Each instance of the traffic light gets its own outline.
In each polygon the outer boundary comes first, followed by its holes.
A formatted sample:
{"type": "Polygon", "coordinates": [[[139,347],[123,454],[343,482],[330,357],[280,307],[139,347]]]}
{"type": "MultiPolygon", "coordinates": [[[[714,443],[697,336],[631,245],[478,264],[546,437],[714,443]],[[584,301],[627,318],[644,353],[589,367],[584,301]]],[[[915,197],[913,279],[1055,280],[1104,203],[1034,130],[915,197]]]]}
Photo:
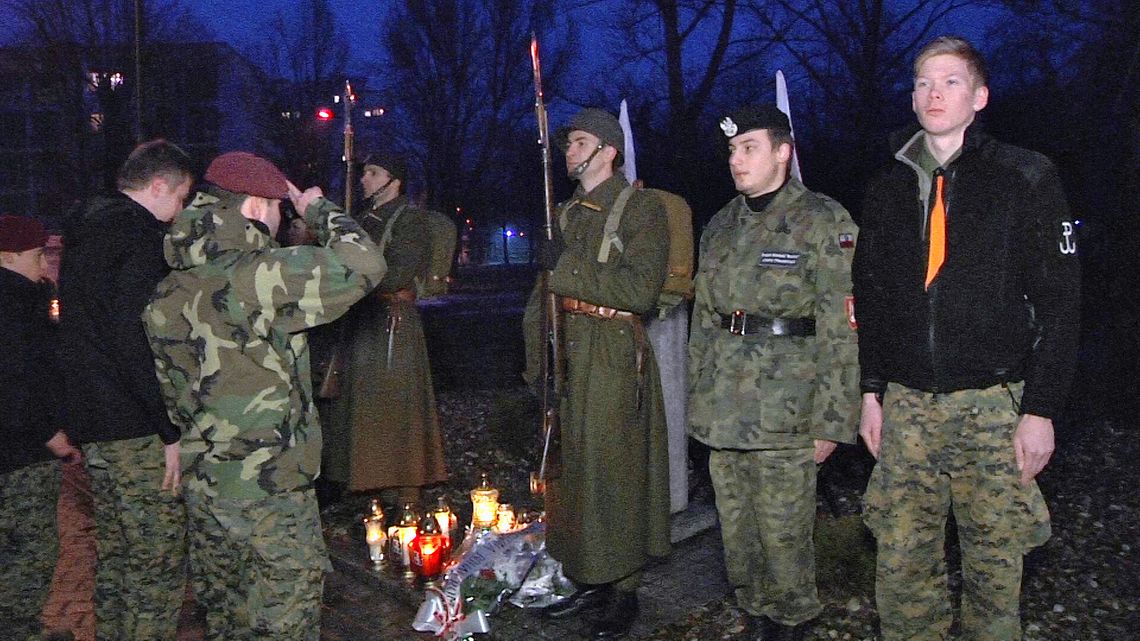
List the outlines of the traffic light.
{"type": "Polygon", "coordinates": [[[333,119],[334,115],[332,108],[322,106],[317,109],[315,114],[318,121],[329,121],[333,119]]]}

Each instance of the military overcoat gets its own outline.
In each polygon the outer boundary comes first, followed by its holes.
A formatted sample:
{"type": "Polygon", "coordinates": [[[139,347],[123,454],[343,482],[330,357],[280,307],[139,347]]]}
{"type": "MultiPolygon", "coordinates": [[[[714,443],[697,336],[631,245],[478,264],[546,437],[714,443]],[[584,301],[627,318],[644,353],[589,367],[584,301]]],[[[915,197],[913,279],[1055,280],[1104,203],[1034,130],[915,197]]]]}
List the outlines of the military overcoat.
{"type": "MultiPolygon", "coordinates": [[[[562,475],[549,484],[547,500],[548,548],[571,578],[584,583],[609,583],[639,570],[651,556],[665,556],[669,549],[669,503],[667,431],[657,369],[647,340],[642,339],[645,358],[640,375],[635,361],[639,340],[633,324],[617,319],[607,320],[576,314],[565,314],[565,349],[567,356],[567,377],[561,415],[562,475]]],[[[566,244],[552,276],[551,287],[557,295],[643,315],[653,309],[667,272],[668,238],[666,216],[657,198],[637,191],[627,201],[617,232],[621,247],[613,246],[606,262],[599,262],[598,256],[608,212],[627,181],[616,175],[587,193],[580,187],[563,208],[565,225],[556,231],[566,244]]]]}
{"type": "Polygon", "coordinates": [[[331,403],[327,428],[325,464],[327,477],[347,483],[350,490],[364,490],[403,486],[426,486],[447,480],[442,451],[442,439],[420,314],[413,300],[383,300],[382,295],[416,291],[416,277],[428,272],[432,247],[425,220],[427,213],[411,205],[403,195],[389,202],[356,215],[359,222],[375,243],[381,246],[389,269],[372,294],[357,303],[340,323],[347,323],[340,348],[345,351],[341,395],[331,403]]]}

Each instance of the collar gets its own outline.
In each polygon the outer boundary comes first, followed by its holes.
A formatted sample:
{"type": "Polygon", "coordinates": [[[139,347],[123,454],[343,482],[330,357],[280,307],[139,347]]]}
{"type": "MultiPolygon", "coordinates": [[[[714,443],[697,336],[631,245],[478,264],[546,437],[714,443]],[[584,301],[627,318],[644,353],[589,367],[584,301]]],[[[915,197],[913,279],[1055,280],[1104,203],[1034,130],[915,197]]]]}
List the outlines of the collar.
{"type": "Polygon", "coordinates": [[[395,212],[401,206],[407,204],[407,195],[401,194],[395,198],[380,205],[370,205],[368,213],[376,217],[385,218],[395,212]]]}
{"type": "Polygon", "coordinates": [[[588,209],[599,212],[608,211],[612,206],[620,193],[629,183],[621,173],[616,173],[598,185],[591,192],[587,193],[580,184],[575,190],[571,204],[578,204],[588,209]]]}

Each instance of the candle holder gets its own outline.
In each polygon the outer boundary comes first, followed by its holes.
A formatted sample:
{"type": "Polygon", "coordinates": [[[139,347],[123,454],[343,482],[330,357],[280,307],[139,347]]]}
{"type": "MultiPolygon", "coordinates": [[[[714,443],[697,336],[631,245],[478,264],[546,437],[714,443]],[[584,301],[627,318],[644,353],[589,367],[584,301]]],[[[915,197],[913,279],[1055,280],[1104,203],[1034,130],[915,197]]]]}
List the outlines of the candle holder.
{"type": "Polygon", "coordinates": [[[385,516],[378,500],[372,499],[370,505],[370,514],[364,517],[365,536],[369,549],[369,557],[376,569],[381,569],[385,560],[385,550],[387,546],[387,537],[384,526],[384,520],[385,516]]]}
{"type": "Polygon", "coordinates": [[[514,530],[516,523],[516,516],[512,505],[508,503],[502,503],[497,506],[495,529],[497,533],[508,533],[514,530]]]}
{"type": "Polygon", "coordinates": [[[441,574],[444,564],[444,558],[447,547],[434,513],[428,512],[420,521],[416,537],[409,545],[410,569],[418,576],[429,582],[441,574]]]}
{"type": "Polygon", "coordinates": [[[541,476],[539,472],[531,471],[529,479],[529,485],[531,494],[536,497],[540,497],[544,495],[546,491],[546,484],[545,479],[541,476]]]}
{"type": "Polygon", "coordinates": [[[454,546],[454,541],[458,534],[458,518],[451,509],[446,496],[441,495],[437,499],[437,505],[433,513],[439,527],[440,533],[444,538],[447,548],[446,557],[454,546]]]}
{"type": "Polygon", "coordinates": [[[488,529],[493,527],[497,518],[497,513],[499,490],[490,485],[487,473],[482,473],[480,485],[470,492],[472,503],[472,529],[488,529]]]}
{"type": "Polygon", "coordinates": [[[393,564],[397,564],[404,569],[404,573],[406,577],[414,576],[410,568],[409,545],[416,536],[418,524],[416,513],[411,503],[405,503],[399,520],[396,525],[391,526],[388,531],[389,549],[389,555],[393,564]]]}

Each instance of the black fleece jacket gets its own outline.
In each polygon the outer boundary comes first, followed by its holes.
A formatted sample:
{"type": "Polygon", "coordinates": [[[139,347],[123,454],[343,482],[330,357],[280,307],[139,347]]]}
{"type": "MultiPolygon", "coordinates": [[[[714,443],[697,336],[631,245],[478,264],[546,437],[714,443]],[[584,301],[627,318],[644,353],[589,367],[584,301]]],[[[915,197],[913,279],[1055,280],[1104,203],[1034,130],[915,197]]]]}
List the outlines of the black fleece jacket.
{"type": "Polygon", "coordinates": [[[163,257],[163,239],[168,227],[137,203],[121,193],[92,199],[69,214],[63,229],[64,249],[60,276],[61,362],[65,365],[67,432],[77,443],[100,442],[135,438],[158,434],[167,445],[178,440],[180,431],[168,419],[155,372],[154,361],[140,316],[160,280],[170,271],[163,257]]]}
{"type": "Polygon", "coordinates": [[[9,269],[0,268],[0,438],[3,442],[0,452],[0,475],[54,457],[44,445],[62,425],[56,416],[62,383],[59,379],[53,350],[55,346],[54,327],[49,319],[50,287],[36,283],[9,269]]]}
{"type": "Polygon", "coordinates": [[[1075,365],[1079,328],[1079,269],[1075,232],[1057,171],[1043,155],[999,142],[972,125],[966,132],[962,152],[943,170],[947,223],[947,259],[928,291],[924,287],[928,242],[925,223],[930,207],[928,178],[914,163],[916,146],[925,142],[914,128],[892,139],[897,158],[868,184],[853,272],[858,327],[862,391],[882,392],[890,382],[932,392],[985,388],[1002,382],[1025,381],[1021,412],[1054,419],[1063,410],[1075,365]]]}

